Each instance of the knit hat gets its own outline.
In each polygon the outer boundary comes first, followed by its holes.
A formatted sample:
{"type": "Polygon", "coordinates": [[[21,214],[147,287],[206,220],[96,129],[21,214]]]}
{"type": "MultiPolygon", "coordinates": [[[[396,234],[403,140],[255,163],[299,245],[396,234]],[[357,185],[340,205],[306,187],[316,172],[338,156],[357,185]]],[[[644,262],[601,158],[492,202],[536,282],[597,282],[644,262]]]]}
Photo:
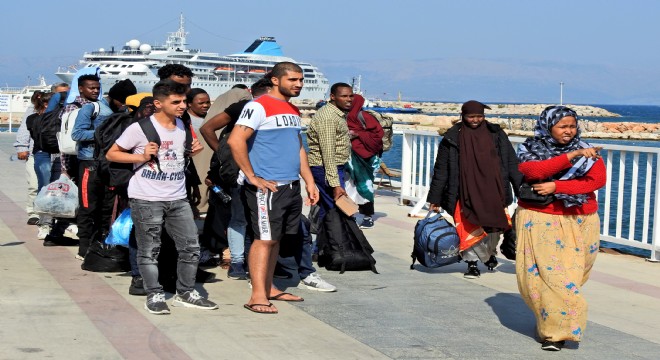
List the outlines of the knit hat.
{"type": "Polygon", "coordinates": [[[464,103],[461,108],[461,113],[465,115],[466,114],[484,114],[484,109],[491,109],[490,107],[480,102],[473,100],[471,100],[464,103]]]}
{"type": "Polygon", "coordinates": [[[109,97],[122,103],[123,105],[126,101],[126,97],[137,94],[137,89],[130,79],[126,79],[118,82],[109,89],[108,94],[109,97]]]}

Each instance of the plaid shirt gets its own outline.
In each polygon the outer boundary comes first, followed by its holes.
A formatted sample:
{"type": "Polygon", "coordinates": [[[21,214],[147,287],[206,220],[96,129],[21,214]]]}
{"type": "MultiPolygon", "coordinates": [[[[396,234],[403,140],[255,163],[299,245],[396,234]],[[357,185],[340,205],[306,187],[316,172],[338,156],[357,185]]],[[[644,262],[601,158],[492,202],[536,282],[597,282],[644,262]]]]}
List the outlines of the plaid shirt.
{"type": "MultiPolygon", "coordinates": [[[[73,161],[77,161],[77,156],[74,155],[60,154],[61,168],[62,172],[74,178],[78,176],[78,174],[69,174],[67,170],[71,169],[71,164],[73,161]]],[[[74,110],[79,108],[76,104],[72,103],[67,103],[60,114],[60,119],[66,114],[74,110]]],[[[81,96],[77,96],[74,101],[82,105],[93,102],[81,96]]]]}
{"type": "Polygon", "coordinates": [[[307,138],[309,149],[308,160],[310,166],[323,166],[325,170],[327,182],[332,187],[340,187],[339,176],[337,170],[337,165],[344,165],[349,159],[351,146],[350,143],[349,130],[346,121],[346,114],[331,103],[328,103],[319,110],[313,117],[307,132],[307,138]]]}

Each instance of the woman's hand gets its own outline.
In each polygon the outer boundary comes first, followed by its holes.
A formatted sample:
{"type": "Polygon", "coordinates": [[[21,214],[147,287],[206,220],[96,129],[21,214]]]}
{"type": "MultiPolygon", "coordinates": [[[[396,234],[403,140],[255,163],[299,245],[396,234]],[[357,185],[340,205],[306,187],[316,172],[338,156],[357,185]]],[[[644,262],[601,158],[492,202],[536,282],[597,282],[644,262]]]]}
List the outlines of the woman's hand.
{"type": "Polygon", "coordinates": [[[429,204],[429,210],[431,211],[438,212],[439,214],[440,210],[440,206],[437,204],[431,204],[433,203],[429,204]]]}
{"type": "Polygon", "coordinates": [[[556,189],[556,184],[553,182],[545,182],[543,183],[533,184],[532,187],[538,194],[543,195],[550,195],[554,193],[556,189]]]}
{"type": "Polygon", "coordinates": [[[569,153],[568,152],[569,157],[569,161],[577,157],[583,157],[597,159],[601,157],[599,153],[602,148],[603,147],[593,147],[591,148],[585,148],[576,150],[569,153]]]}

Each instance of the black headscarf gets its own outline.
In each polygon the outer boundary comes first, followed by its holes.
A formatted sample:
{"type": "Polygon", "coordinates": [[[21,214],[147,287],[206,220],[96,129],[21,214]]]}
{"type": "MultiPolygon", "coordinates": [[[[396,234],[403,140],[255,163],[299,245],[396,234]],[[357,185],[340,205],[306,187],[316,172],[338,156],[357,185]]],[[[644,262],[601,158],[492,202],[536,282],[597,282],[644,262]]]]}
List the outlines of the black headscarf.
{"type": "Polygon", "coordinates": [[[473,129],[465,121],[465,114],[483,114],[485,109],[490,107],[473,100],[463,104],[461,117],[463,121],[459,134],[459,143],[460,185],[459,198],[462,216],[471,223],[487,228],[491,231],[502,231],[508,228],[509,224],[504,211],[506,202],[500,167],[501,162],[492,135],[487,126],[487,120],[482,121],[478,127],[473,129]]]}

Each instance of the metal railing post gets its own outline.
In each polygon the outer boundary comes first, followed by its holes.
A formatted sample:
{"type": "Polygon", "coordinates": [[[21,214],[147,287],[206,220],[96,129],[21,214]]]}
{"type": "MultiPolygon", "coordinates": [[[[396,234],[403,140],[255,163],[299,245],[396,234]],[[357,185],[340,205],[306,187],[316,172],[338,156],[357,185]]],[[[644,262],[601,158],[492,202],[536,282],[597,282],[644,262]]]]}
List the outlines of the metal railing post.
{"type": "Polygon", "coordinates": [[[660,253],[658,249],[660,246],[660,180],[660,154],[656,154],[656,165],[655,174],[656,178],[655,185],[655,189],[654,196],[655,194],[653,221],[652,240],[651,245],[652,247],[651,252],[651,256],[647,261],[656,262],[660,262],[660,253]]]}

